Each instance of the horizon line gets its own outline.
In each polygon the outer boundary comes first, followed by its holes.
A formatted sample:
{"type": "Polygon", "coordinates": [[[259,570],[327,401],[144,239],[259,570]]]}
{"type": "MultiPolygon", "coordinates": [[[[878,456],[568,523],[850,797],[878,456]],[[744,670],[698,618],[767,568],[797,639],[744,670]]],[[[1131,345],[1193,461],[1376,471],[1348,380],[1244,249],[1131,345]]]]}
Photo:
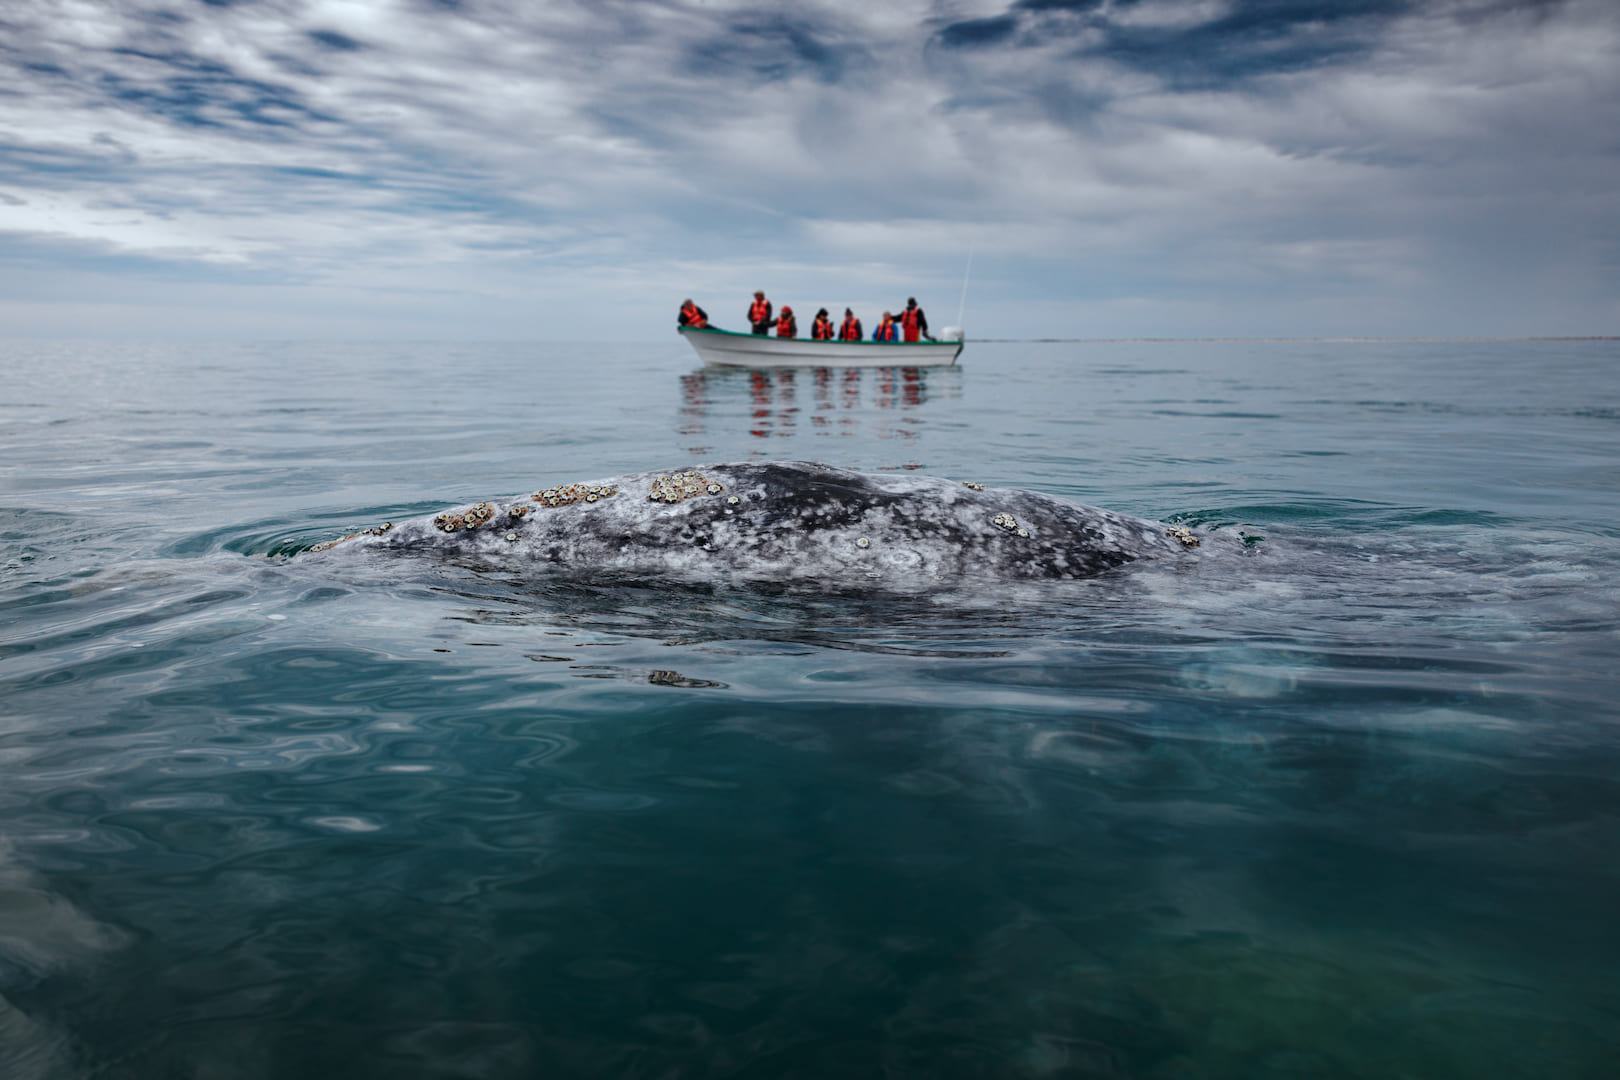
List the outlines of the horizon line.
{"type": "Polygon", "coordinates": [[[1535,336],[1387,337],[1337,336],[1313,337],[1119,337],[1097,338],[967,338],[970,342],[993,343],[1374,343],[1569,342],[1620,341],[1620,335],[1539,335],[1535,336]]]}

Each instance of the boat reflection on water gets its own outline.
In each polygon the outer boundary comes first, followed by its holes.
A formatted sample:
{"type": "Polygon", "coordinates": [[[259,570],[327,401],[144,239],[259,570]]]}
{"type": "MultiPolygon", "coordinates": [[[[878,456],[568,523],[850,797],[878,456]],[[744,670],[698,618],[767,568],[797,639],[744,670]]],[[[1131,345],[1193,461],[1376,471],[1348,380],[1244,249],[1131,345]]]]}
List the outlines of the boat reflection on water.
{"type": "MultiPolygon", "coordinates": [[[[756,439],[832,436],[916,439],[928,402],[960,398],[962,371],[955,367],[787,368],[752,370],[709,367],[681,376],[682,401],[678,431],[683,437],[708,442],[743,435],[756,439]]],[[[688,451],[707,454],[713,445],[690,445],[688,451]]]]}

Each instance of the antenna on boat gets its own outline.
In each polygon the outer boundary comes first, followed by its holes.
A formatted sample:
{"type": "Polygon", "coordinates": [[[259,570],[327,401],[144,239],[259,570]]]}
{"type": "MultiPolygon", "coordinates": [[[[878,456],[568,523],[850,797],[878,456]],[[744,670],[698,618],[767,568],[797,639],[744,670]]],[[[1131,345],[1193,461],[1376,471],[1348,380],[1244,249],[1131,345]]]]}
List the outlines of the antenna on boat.
{"type": "Polygon", "coordinates": [[[955,327],[946,328],[945,333],[948,340],[951,332],[955,331],[955,339],[960,340],[964,337],[963,324],[963,319],[965,312],[965,300],[971,268],[971,263],[975,247],[975,243],[970,243],[970,248],[964,273],[964,278],[957,322],[955,327]]]}

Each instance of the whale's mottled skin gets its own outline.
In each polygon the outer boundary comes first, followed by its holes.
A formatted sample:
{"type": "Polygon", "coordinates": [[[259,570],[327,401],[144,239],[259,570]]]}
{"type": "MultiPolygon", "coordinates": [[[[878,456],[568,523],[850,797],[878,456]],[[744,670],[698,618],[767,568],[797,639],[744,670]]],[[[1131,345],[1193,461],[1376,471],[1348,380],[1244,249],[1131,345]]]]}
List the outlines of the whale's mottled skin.
{"type": "Polygon", "coordinates": [[[516,563],[558,576],[663,579],[907,591],[975,582],[1089,578],[1138,560],[1195,557],[1196,538],[1160,524],[1028,491],[911,474],[869,474],[802,461],[698,465],[544,489],[371,530],[320,546],[332,555],[366,552],[422,553],[458,561],[516,563]]]}

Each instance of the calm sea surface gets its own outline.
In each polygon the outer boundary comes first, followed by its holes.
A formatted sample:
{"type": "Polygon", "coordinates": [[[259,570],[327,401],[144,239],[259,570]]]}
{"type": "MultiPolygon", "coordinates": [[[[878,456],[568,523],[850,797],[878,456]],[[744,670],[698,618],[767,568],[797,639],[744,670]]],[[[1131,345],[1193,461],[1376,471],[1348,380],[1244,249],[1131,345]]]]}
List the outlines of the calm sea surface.
{"type": "Polygon", "coordinates": [[[55,1078],[674,1077],[1611,1078],[1620,1049],[1620,343],[969,344],[959,369],[707,373],[674,341],[657,346],[0,344],[0,1077],[55,1078]],[[880,600],[550,581],[411,560],[341,566],[297,553],[340,532],[559,482],[745,458],[803,459],[1017,485],[1162,520],[1250,535],[1250,557],[1006,595],[972,580],[948,596],[880,600]]]}

